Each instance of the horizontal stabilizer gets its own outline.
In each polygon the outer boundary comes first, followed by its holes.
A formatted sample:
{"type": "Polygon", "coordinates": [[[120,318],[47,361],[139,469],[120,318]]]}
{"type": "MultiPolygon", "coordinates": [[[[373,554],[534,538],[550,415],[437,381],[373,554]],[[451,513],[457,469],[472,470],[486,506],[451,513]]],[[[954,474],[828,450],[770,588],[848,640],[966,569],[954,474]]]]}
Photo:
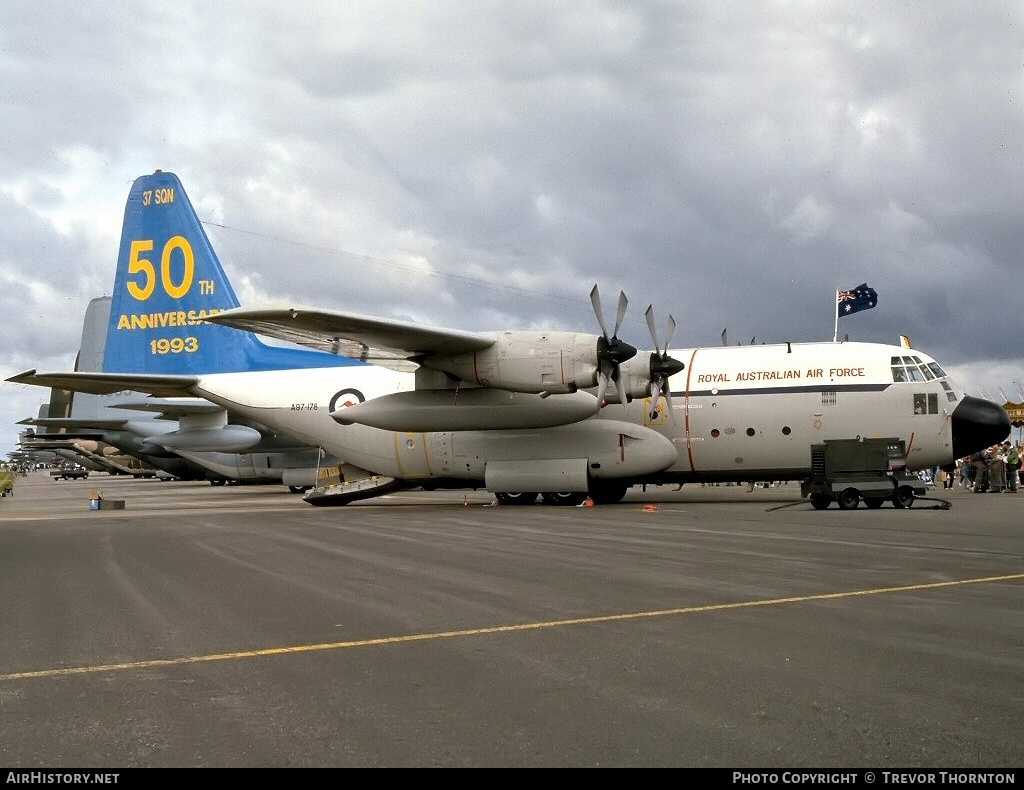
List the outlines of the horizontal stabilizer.
{"type": "Polygon", "coordinates": [[[176,397],[190,394],[189,390],[198,382],[198,376],[188,375],[133,374],[77,372],[49,373],[39,373],[33,369],[8,378],[9,382],[35,385],[100,395],[105,395],[128,390],[132,390],[160,397],[176,397]]]}

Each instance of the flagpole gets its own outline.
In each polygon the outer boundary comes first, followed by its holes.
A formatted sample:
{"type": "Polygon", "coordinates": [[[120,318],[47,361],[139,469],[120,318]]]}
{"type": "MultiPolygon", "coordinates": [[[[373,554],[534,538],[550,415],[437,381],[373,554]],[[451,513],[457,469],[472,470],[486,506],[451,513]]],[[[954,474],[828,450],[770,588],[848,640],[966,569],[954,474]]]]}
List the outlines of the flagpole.
{"type": "Polygon", "coordinates": [[[835,313],[835,327],[834,342],[838,342],[838,333],[839,301],[838,303],[839,295],[839,290],[837,289],[836,291],[834,307],[835,313]]]}

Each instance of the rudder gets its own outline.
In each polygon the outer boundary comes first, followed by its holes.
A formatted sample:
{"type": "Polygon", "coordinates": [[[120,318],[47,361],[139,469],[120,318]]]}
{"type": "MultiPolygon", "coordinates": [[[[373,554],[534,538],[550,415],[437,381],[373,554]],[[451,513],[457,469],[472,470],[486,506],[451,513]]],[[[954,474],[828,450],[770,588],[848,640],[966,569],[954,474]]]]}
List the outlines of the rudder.
{"type": "Polygon", "coordinates": [[[175,173],[159,171],[134,180],[126,206],[114,285],[103,365],[103,372],[172,374],[196,374],[353,365],[353,360],[318,351],[267,346],[252,333],[204,322],[205,316],[240,306],[228,279],[192,205],[175,173]]]}

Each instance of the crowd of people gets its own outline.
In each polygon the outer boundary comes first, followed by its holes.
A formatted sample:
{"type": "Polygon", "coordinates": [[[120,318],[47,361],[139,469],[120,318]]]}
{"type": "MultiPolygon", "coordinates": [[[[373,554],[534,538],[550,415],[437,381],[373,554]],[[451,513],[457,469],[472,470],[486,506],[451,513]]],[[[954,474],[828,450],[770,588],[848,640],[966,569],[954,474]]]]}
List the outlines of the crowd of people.
{"type": "Polygon", "coordinates": [[[1007,441],[991,447],[938,469],[935,475],[935,484],[951,490],[956,484],[975,493],[1016,493],[1022,482],[1020,475],[1024,446],[1007,441]]]}

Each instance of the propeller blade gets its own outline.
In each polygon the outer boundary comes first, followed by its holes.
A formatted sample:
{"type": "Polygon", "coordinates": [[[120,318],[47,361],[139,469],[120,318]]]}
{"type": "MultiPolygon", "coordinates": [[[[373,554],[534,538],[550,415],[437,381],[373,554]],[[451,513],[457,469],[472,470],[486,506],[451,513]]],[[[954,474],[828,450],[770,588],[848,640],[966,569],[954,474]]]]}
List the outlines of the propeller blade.
{"type": "Polygon", "coordinates": [[[607,340],[608,334],[604,321],[603,312],[601,305],[598,286],[595,284],[590,293],[591,301],[600,327],[603,335],[607,340]]]}
{"type": "Polygon", "coordinates": [[[674,423],[674,414],[671,399],[670,391],[667,387],[664,394],[666,404],[666,408],[668,412],[669,419],[674,423]]]}
{"type": "Polygon", "coordinates": [[[654,316],[653,305],[649,305],[645,313],[645,316],[650,333],[656,350],[660,347],[658,340],[654,322],[654,316]]]}
{"type": "Polygon", "coordinates": [[[652,379],[650,388],[651,394],[651,410],[649,416],[652,421],[656,420],[658,416],[658,412],[657,409],[661,395],[661,391],[660,382],[656,379],[652,379]]]}
{"type": "Polygon", "coordinates": [[[621,376],[615,375],[614,377],[614,381],[616,385],[616,389],[621,403],[628,416],[628,407],[625,389],[621,376]]]}
{"type": "Polygon", "coordinates": [[[613,334],[613,338],[617,338],[617,334],[625,315],[627,308],[627,298],[624,292],[620,290],[615,327],[613,334]]]}
{"type": "Polygon", "coordinates": [[[596,396],[597,400],[597,410],[600,411],[604,404],[604,398],[608,381],[608,377],[602,370],[599,374],[598,388],[596,396]]]}
{"type": "Polygon", "coordinates": [[[667,330],[667,335],[665,347],[663,351],[663,356],[667,355],[667,351],[671,343],[672,336],[673,336],[676,329],[676,323],[673,316],[670,314],[668,319],[667,330]]]}

